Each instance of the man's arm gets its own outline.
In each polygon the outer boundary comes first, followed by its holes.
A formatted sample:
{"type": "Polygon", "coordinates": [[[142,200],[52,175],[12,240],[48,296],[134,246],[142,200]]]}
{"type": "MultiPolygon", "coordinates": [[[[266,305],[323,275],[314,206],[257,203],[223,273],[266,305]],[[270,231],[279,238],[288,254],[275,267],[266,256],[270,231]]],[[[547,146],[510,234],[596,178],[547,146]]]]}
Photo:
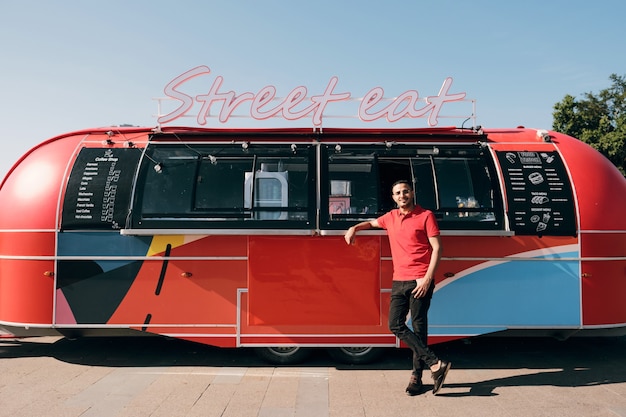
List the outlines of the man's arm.
{"type": "Polygon", "coordinates": [[[349,245],[354,244],[355,236],[357,231],[361,230],[365,230],[373,228],[378,228],[380,227],[377,220],[375,218],[374,220],[362,222],[355,225],[349,228],[346,232],[344,236],[345,241],[349,245]]]}
{"type": "Polygon", "coordinates": [[[412,292],[415,298],[419,298],[425,295],[434,279],[435,273],[441,257],[442,248],[441,241],[439,236],[433,236],[428,238],[432,249],[432,251],[428,268],[426,273],[423,278],[417,279],[417,286],[412,292]]]}

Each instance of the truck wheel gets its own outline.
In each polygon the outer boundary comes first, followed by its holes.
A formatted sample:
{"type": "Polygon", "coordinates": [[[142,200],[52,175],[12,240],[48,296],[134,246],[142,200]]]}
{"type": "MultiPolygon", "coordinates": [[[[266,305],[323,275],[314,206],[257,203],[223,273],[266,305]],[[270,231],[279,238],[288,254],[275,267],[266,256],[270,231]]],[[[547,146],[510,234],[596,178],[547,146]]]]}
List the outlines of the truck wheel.
{"type": "Polygon", "coordinates": [[[295,364],[304,361],[311,353],[311,349],[294,346],[287,346],[283,347],[272,347],[254,348],[257,355],[268,362],[280,365],[295,364]]]}
{"type": "Polygon", "coordinates": [[[364,346],[360,347],[348,347],[332,348],[328,350],[329,353],[332,358],[340,362],[348,364],[361,364],[370,363],[379,358],[382,353],[382,349],[369,346],[364,346]]]}

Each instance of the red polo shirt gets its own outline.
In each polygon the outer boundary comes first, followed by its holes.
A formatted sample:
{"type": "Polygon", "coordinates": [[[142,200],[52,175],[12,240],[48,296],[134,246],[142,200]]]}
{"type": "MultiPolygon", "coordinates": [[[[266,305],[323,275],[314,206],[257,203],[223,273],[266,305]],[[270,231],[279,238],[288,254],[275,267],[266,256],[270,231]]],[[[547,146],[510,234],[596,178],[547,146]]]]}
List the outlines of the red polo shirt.
{"type": "Polygon", "coordinates": [[[412,212],[402,215],[398,209],[392,210],[377,219],[379,226],[387,230],[391,249],[394,273],[393,280],[406,281],[424,277],[429,265],[432,249],[428,238],[440,235],[440,231],[433,212],[417,205],[412,212]]]}

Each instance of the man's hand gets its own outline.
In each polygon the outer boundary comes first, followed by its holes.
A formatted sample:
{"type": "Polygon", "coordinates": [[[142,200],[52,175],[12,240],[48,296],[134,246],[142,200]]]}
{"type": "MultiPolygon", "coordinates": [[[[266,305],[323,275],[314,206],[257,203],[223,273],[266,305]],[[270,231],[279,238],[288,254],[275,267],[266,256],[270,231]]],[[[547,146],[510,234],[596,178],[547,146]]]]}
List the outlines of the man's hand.
{"type": "Polygon", "coordinates": [[[354,244],[355,238],[356,233],[360,230],[365,230],[379,227],[378,223],[375,219],[371,221],[365,221],[351,227],[345,232],[344,238],[347,244],[350,245],[354,244]]]}
{"type": "Polygon", "coordinates": [[[344,238],[347,244],[350,245],[354,244],[354,242],[356,231],[354,227],[350,227],[346,232],[344,236],[344,238]]]}
{"type": "Polygon", "coordinates": [[[414,298],[420,298],[426,295],[430,287],[431,281],[431,279],[425,278],[418,278],[420,279],[416,279],[416,286],[412,292],[414,298]]]}

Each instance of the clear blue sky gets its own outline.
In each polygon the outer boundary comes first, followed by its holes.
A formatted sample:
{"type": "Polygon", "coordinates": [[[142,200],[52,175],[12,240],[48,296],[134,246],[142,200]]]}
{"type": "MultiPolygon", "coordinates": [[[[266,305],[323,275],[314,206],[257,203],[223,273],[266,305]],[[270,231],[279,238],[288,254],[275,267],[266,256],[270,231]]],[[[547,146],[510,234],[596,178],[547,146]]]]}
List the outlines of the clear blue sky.
{"type": "MultiPolygon", "coordinates": [[[[77,129],[124,124],[156,126],[156,105],[152,98],[163,96],[163,88],[173,78],[198,65],[207,65],[213,72],[204,82],[207,88],[215,75],[224,76],[224,90],[255,92],[267,85],[274,85],[281,94],[303,84],[312,93],[321,94],[332,75],[340,78],[336,92],[350,91],[355,98],[380,85],[390,97],[408,90],[418,90],[422,96],[436,95],[446,76],[455,79],[451,92],[464,92],[477,102],[477,123],[486,127],[516,127],[551,128],[553,106],[567,94],[577,96],[609,87],[609,74],[625,75],[626,3],[622,0],[591,1],[569,0],[483,1],[359,0],[318,0],[314,1],[282,0],[245,1],[77,0],[0,0],[0,115],[3,151],[0,155],[0,177],[27,150],[49,137],[77,129]]],[[[332,118],[325,126],[336,124],[332,118]]]]}

